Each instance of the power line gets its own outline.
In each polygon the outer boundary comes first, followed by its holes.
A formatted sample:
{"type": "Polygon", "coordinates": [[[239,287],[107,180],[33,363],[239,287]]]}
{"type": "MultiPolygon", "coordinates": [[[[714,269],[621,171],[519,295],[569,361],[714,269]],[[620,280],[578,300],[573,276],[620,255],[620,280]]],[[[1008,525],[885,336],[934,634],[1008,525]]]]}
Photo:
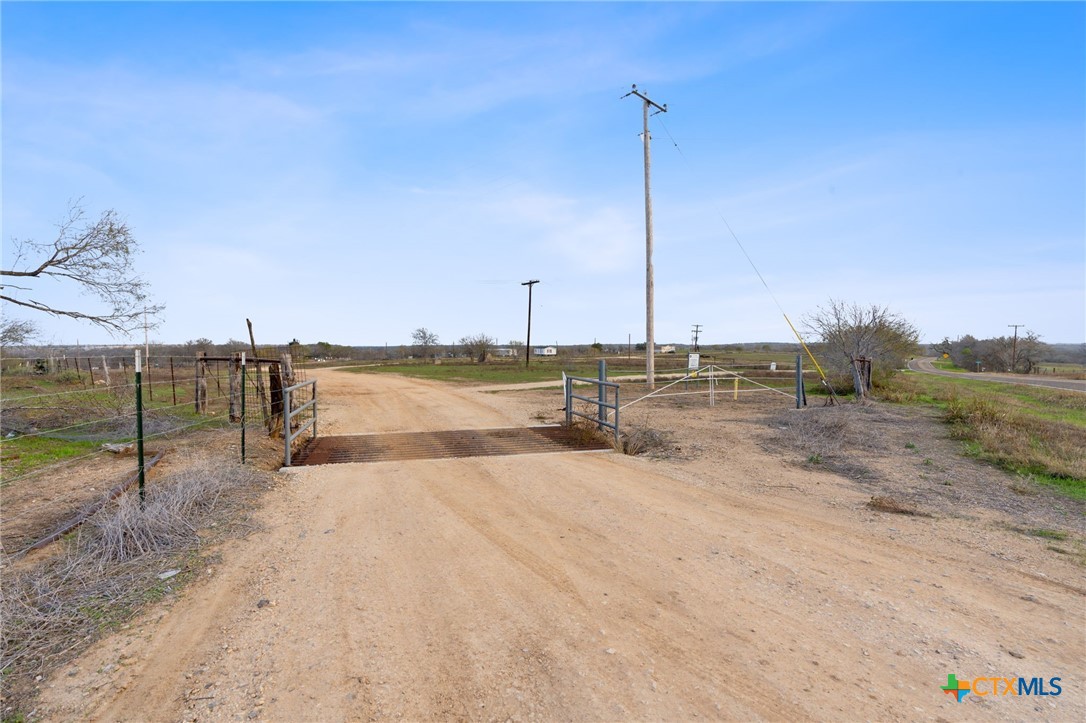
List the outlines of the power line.
{"type": "MultiPolygon", "coordinates": [[[[722,211],[714,202],[714,209],[736,244],[781,313],[789,327],[814,365],[819,374],[822,383],[829,391],[832,397],[837,399],[822,369],[804,340],[795,327],[743,244],[728,222],[722,211]]],[[[689,160],[661,119],[659,123],[684,161],[689,164],[689,160]]]]}

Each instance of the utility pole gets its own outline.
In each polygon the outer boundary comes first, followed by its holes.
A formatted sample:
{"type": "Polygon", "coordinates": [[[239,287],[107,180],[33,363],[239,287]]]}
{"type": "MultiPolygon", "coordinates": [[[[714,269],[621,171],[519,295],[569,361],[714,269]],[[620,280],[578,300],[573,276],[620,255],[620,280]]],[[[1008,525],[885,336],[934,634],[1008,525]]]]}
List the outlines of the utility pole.
{"type": "Polygon", "coordinates": [[[1017,365],[1017,355],[1016,351],[1017,341],[1017,330],[1019,327],[1026,326],[1023,324],[1011,324],[1007,327],[1014,327],[1014,335],[1012,345],[1011,372],[1015,372],[1017,365]]]}
{"type": "Polygon", "coordinates": [[[667,105],[659,105],[637,90],[635,83],[631,91],[622,98],[634,95],[643,101],[643,132],[645,203],[646,233],[646,382],[649,389],[655,389],[654,370],[654,355],[655,351],[654,334],[654,279],[652,258],[653,246],[653,232],[650,175],[651,167],[650,135],[648,125],[649,112],[650,106],[657,109],[653,115],[667,111],[667,105]]]}
{"type": "Polygon", "coordinates": [[[531,325],[532,287],[540,281],[538,280],[528,280],[520,285],[528,287],[528,308],[527,335],[525,349],[526,347],[526,369],[529,365],[531,351],[530,346],[530,333],[531,325]]]}
{"type": "Polygon", "coordinates": [[[698,324],[694,324],[692,329],[693,339],[693,351],[696,352],[700,351],[699,344],[698,345],[699,336],[702,325],[698,324]]]}

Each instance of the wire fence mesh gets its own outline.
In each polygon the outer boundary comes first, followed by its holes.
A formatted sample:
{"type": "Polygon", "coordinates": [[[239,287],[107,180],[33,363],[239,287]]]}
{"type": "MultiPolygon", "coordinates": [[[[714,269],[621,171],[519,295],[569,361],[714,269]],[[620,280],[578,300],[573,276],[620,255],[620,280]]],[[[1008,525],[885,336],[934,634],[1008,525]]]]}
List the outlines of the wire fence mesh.
{"type": "MultiPolygon", "coordinates": [[[[0,360],[3,382],[0,398],[0,486],[3,496],[1,544],[5,553],[15,552],[98,497],[119,480],[140,469],[137,453],[137,371],[133,355],[90,357],[5,358],[0,360]]],[[[182,439],[202,434],[237,436],[232,446],[240,456],[242,435],[282,434],[283,378],[295,383],[304,377],[304,370],[293,368],[273,350],[263,350],[259,361],[249,362],[242,376],[239,353],[231,357],[153,356],[143,361],[141,372],[142,436],[147,458],[182,439]],[[242,395],[248,402],[242,415],[242,395]]],[[[293,394],[292,408],[306,401],[304,394],[293,394]]],[[[303,424],[306,415],[300,413],[291,424],[303,424]]]]}

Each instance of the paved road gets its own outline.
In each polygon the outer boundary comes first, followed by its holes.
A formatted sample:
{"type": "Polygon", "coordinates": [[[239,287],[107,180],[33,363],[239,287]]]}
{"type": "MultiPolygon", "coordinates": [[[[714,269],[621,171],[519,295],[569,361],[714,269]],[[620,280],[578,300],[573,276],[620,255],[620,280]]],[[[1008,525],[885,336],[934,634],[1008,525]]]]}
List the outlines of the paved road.
{"type": "Polygon", "coordinates": [[[1086,380],[1076,380],[1060,379],[1006,374],[961,372],[949,372],[936,369],[933,365],[935,358],[930,358],[911,359],[908,363],[908,368],[913,371],[937,375],[941,376],[1033,386],[1050,387],[1082,392],[1086,392],[1086,380]]]}

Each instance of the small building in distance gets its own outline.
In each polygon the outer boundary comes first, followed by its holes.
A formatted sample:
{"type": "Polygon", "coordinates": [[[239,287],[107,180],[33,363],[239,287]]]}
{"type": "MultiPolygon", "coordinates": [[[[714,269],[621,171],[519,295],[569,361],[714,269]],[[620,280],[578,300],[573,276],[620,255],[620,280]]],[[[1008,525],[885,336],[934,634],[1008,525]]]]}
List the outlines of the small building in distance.
{"type": "Polygon", "coordinates": [[[676,353],[676,347],[673,345],[662,345],[659,349],[659,353],[666,354],[672,354],[676,353]]]}
{"type": "Polygon", "coordinates": [[[515,357],[518,355],[516,350],[511,347],[499,347],[494,352],[497,357],[515,357]]]}
{"type": "Polygon", "coordinates": [[[533,353],[537,356],[557,356],[557,348],[554,346],[547,346],[545,347],[534,347],[533,353]]]}

